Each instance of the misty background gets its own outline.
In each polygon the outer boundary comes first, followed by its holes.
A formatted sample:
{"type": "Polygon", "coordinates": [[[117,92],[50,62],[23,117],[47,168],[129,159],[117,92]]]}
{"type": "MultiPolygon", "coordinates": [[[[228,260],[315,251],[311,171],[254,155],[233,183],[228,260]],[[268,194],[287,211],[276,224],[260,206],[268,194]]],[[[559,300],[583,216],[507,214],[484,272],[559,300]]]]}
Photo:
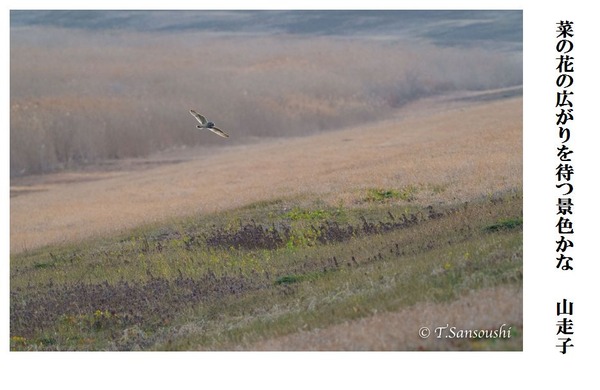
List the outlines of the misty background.
{"type": "Polygon", "coordinates": [[[109,159],[145,156],[158,151],[201,145],[218,147],[276,137],[303,136],[390,117],[402,106],[420,98],[458,91],[480,91],[522,85],[522,11],[11,11],[10,38],[10,177],[75,169],[109,159]],[[196,123],[187,110],[196,108],[232,136],[226,140],[195,129],[196,123]]]}

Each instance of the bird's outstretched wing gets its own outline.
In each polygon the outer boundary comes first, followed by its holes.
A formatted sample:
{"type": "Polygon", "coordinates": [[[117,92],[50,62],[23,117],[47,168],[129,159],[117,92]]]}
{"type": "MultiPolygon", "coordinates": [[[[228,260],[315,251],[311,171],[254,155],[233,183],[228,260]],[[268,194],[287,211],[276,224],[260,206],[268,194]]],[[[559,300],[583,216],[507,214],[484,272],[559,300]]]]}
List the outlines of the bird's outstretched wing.
{"type": "Polygon", "coordinates": [[[191,109],[190,111],[191,115],[195,117],[202,125],[206,125],[208,122],[206,118],[200,114],[195,111],[191,109]]]}
{"type": "Polygon", "coordinates": [[[218,135],[222,137],[227,138],[230,136],[220,129],[216,127],[211,127],[207,129],[218,135]]]}

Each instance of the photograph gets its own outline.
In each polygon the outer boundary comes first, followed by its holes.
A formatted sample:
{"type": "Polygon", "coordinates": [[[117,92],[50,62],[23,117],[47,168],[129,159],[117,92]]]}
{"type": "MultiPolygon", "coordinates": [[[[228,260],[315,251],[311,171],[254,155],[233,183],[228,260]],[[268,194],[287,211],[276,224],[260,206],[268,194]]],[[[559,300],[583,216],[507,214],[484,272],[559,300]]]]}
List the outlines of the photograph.
{"type": "Polygon", "coordinates": [[[11,9],[10,20],[10,351],[523,351],[523,10],[25,10],[11,9]]]}

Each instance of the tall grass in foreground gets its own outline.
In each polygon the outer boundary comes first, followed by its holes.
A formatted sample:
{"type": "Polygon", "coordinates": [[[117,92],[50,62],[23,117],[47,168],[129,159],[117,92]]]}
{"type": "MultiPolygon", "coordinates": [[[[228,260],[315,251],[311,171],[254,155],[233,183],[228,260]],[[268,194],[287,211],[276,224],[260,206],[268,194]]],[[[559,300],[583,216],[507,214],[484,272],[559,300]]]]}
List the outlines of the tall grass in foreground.
{"type": "MultiPolygon", "coordinates": [[[[501,195],[440,208],[408,207],[406,203],[370,203],[354,209],[301,207],[281,201],[267,202],[210,216],[186,219],[167,225],[141,228],[122,236],[64,246],[53,246],[11,257],[11,350],[235,349],[252,347],[253,343],[305,329],[324,327],[386,311],[392,311],[422,302],[448,302],[469,291],[500,285],[519,285],[522,281],[522,198],[519,191],[501,195]]],[[[487,346],[493,349],[509,348],[499,343],[487,346]]]]}

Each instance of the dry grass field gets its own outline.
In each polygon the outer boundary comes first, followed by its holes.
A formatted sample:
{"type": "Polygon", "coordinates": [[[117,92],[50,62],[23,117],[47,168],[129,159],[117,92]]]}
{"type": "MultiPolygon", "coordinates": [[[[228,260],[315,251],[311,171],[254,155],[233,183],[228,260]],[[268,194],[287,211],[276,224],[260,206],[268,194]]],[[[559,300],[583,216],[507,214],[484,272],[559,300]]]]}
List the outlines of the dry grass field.
{"type": "Polygon", "coordinates": [[[11,349],[21,349],[296,350],[516,350],[522,349],[522,123],[522,98],[488,99],[484,95],[426,99],[398,110],[395,118],[306,137],[280,139],[214,149],[196,148],[160,154],[148,158],[123,160],[83,170],[12,179],[11,187],[11,349]],[[512,329],[510,339],[420,339],[416,333],[419,326],[445,326],[493,331],[503,324],[512,329]]]}
{"type": "Polygon", "coordinates": [[[10,350],[522,350],[523,165],[522,156],[522,18],[520,12],[396,13],[192,12],[11,12],[10,95],[10,350]],[[511,338],[419,338],[418,328],[444,326],[487,331],[509,326],[511,338]],[[196,128],[188,109],[198,110],[231,135],[227,140],[196,128]]]}
{"type": "Polygon", "coordinates": [[[296,197],[319,198],[331,205],[342,204],[350,206],[359,202],[365,188],[414,188],[421,205],[459,202],[522,186],[522,100],[517,98],[482,103],[451,103],[439,100],[416,103],[399,111],[396,119],[373,123],[304,138],[281,139],[214,150],[200,149],[185,152],[183,158],[167,157],[120,163],[117,168],[86,172],[70,172],[14,179],[11,183],[11,252],[16,253],[48,245],[115,233],[140,225],[201,213],[210,213],[243,206],[255,202],[296,197]]]}
{"type": "Polygon", "coordinates": [[[11,178],[78,168],[111,159],[139,157],[181,146],[220,146],[222,140],[196,136],[186,110],[193,108],[217,120],[222,127],[236,132],[228,144],[244,144],[256,138],[302,136],[390,118],[398,108],[417,99],[442,93],[468,90],[477,91],[517,86],[522,83],[522,56],[520,51],[503,51],[493,47],[440,47],[424,41],[415,45],[400,39],[351,39],[317,36],[224,35],[193,32],[163,33],[119,31],[100,33],[85,30],[74,33],[67,29],[34,26],[11,29],[11,112],[11,178]]]}

